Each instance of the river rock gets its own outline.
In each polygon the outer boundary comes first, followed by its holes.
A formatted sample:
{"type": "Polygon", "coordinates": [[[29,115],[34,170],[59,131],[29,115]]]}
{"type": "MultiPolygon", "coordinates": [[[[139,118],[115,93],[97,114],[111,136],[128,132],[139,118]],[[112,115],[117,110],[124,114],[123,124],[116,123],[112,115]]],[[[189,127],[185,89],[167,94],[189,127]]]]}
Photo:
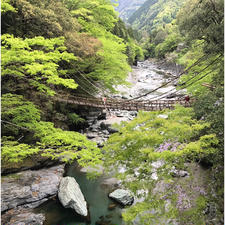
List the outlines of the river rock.
{"type": "Polygon", "coordinates": [[[7,214],[2,215],[2,224],[11,225],[43,225],[45,220],[45,218],[44,214],[40,213],[35,213],[30,209],[26,210],[22,209],[24,210],[11,210],[6,213],[7,214]]]}
{"type": "Polygon", "coordinates": [[[2,177],[1,192],[1,211],[4,211],[15,208],[18,206],[25,206],[31,208],[36,207],[41,204],[49,198],[57,194],[59,183],[63,175],[64,171],[64,165],[61,165],[53,167],[39,170],[35,171],[30,170],[2,177]]]}
{"type": "Polygon", "coordinates": [[[105,120],[107,115],[107,113],[108,112],[104,111],[98,115],[97,120],[105,120]]]}
{"type": "Polygon", "coordinates": [[[88,139],[92,139],[98,137],[98,134],[93,132],[88,132],[87,134],[86,132],[86,136],[88,139]]]}
{"type": "Polygon", "coordinates": [[[81,191],[79,185],[73,177],[65,177],[61,180],[60,184],[58,194],[59,199],[62,204],[65,208],[70,208],[74,209],[76,213],[82,216],[86,217],[88,214],[87,208],[87,204],[81,191]]]}
{"type": "Polygon", "coordinates": [[[127,121],[129,119],[124,117],[120,117],[116,116],[118,117],[113,117],[106,120],[102,120],[101,124],[100,125],[101,129],[104,130],[104,129],[108,130],[108,129],[111,125],[116,123],[119,124],[123,121],[127,121]]]}
{"type": "Polygon", "coordinates": [[[130,191],[122,189],[118,189],[109,194],[109,197],[113,199],[123,205],[123,206],[132,205],[133,201],[134,201],[134,197],[132,195],[130,191]]]}
{"type": "Polygon", "coordinates": [[[117,205],[113,203],[108,205],[108,210],[114,210],[117,206],[117,205]]]}
{"type": "Polygon", "coordinates": [[[168,115],[162,114],[158,115],[157,118],[159,118],[168,119],[168,115]]]}
{"type": "Polygon", "coordinates": [[[119,186],[121,183],[121,181],[116,178],[107,178],[103,180],[101,184],[101,186],[106,187],[114,187],[114,188],[119,186]]]}
{"type": "Polygon", "coordinates": [[[172,169],[171,171],[171,175],[174,177],[182,177],[189,176],[189,173],[187,171],[181,170],[172,169]]]}
{"type": "Polygon", "coordinates": [[[111,134],[119,132],[119,130],[115,128],[110,127],[107,129],[110,134],[111,134]]]}

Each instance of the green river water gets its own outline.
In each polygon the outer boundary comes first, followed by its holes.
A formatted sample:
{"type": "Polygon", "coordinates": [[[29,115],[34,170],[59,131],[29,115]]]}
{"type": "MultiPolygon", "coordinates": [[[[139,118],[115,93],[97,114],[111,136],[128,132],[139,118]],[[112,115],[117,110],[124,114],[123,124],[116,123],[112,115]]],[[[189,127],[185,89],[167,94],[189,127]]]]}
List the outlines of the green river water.
{"type": "Polygon", "coordinates": [[[40,212],[44,212],[46,217],[45,225],[94,225],[102,223],[97,223],[97,221],[102,221],[100,222],[106,221],[102,224],[113,225],[121,225],[122,223],[121,212],[122,208],[118,205],[113,210],[109,210],[108,206],[114,202],[108,198],[109,189],[101,185],[102,182],[106,177],[103,176],[97,179],[93,180],[87,179],[85,175],[79,169],[75,163],[69,166],[66,176],[74,177],[79,184],[82,192],[88,204],[90,216],[90,222],[86,221],[78,215],[76,215],[74,211],[70,209],[66,209],[62,206],[58,200],[51,200],[43,204],[38,210],[40,212]]]}

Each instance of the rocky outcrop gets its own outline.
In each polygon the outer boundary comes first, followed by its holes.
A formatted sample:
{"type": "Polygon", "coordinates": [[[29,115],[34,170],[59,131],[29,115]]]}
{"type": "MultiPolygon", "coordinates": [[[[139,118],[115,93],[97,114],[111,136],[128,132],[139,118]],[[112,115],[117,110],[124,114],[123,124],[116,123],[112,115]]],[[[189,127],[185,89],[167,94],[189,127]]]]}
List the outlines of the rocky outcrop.
{"type": "Polygon", "coordinates": [[[113,199],[124,206],[131,205],[132,205],[134,201],[134,197],[132,195],[130,191],[121,189],[118,189],[109,194],[109,197],[113,199]]]}
{"type": "Polygon", "coordinates": [[[39,154],[35,154],[29,157],[28,157],[21,162],[12,162],[14,163],[6,162],[2,161],[1,168],[1,172],[2,176],[5,175],[19,172],[31,169],[34,170],[41,169],[47,167],[51,167],[59,164],[59,161],[57,160],[52,160],[46,157],[40,156],[39,154]]]}
{"type": "Polygon", "coordinates": [[[43,225],[45,220],[45,216],[43,214],[39,213],[38,214],[34,213],[31,209],[25,209],[21,210],[9,210],[6,214],[2,215],[1,220],[2,220],[2,224],[9,225],[43,225]]]}
{"type": "Polygon", "coordinates": [[[59,184],[64,172],[64,165],[61,165],[53,167],[36,171],[30,170],[2,177],[1,192],[1,211],[5,211],[11,209],[13,209],[19,206],[25,206],[23,207],[33,208],[38,206],[48,199],[48,198],[53,196],[57,194],[59,184]]]}
{"type": "Polygon", "coordinates": [[[65,208],[70,208],[74,209],[76,213],[82,216],[86,217],[88,214],[87,208],[87,204],[81,191],[79,185],[73,177],[65,177],[61,180],[58,193],[58,197],[60,201],[65,208]]]}

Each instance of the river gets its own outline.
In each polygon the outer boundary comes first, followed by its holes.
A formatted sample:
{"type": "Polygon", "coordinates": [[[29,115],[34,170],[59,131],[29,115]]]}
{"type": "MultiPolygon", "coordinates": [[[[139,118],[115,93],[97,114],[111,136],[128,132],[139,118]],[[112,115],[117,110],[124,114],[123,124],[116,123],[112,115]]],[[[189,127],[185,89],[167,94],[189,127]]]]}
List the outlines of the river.
{"type": "MultiPolygon", "coordinates": [[[[103,176],[99,178],[94,180],[90,180],[86,178],[85,173],[81,172],[80,168],[75,164],[69,165],[66,175],[69,176],[74,177],[79,184],[82,192],[87,202],[89,207],[90,217],[90,223],[86,222],[72,211],[73,210],[63,208],[58,200],[53,200],[49,201],[41,206],[38,210],[40,212],[44,212],[46,216],[46,220],[44,225],[84,225],[88,224],[93,225],[122,225],[123,223],[121,216],[122,208],[118,205],[114,208],[110,210],[108,208],[110,204],[115,204],[108,197],[109,189],[102,185],[102,182],[107,178],[103,176]]],[[[139,62],[137,66],[133,68],[132,72],[129,74],[128,81],[133,85],[129,88],[120,86],[118,89],[123,97],[127,98],[131,98],[136,97],[149,91],[156,88],[166,82],[170,79],[177,74],[173,74],[169,71],[161,68],[158,64],[150,61],[145,61],[143,62],[139,62]]],[[[145,97],[145,99],[150,99],[164,93],[175,89],[174,84],[170,84],[161,89],[157,92],[155,92],[145,97]]]]}
{"type": "Polygon", "coordinates": [[[39,207],[38,212],[44,212],[46,216],[46,220],[44,225],[84,225],[89,224],[93,225],[97,224],[118,225],[122,224],[121,211],[121,207],[108,198],[108,193],[112,190],[109,186],[103,185],[104,181],[108,178],[106,176],[102,176],[95,180],[91,179],[87,179],[84,172],[78,167],[76,163],[74,163],[67,168],[66,176],[74,177],[79,184],[81,190],[84,195],[88,205],[90,216],[90,223],[84,221],[80,216],[75,214],[73,210],[63,208],[58,200],[51,200],[39,207]],[[114,205],[113,209],[108,209],[109,205],[114,205]]]}

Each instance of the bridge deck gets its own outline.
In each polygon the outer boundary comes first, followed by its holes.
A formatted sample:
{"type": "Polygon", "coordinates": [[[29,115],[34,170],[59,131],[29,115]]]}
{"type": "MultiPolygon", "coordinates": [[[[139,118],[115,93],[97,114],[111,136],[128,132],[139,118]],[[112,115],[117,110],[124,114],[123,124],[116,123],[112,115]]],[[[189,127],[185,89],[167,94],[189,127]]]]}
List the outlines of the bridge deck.
{"type": "Polygon", "coordinates": [[[64,102],[72,104],[88,106],[99,108],[119,109],[121,110],[136,111],[140,110],[149,111],[155,111],[162,110],[167,108],[170,109],[174,108],[175,104],[179,104],[185,106],[185,107],[189,107],[192,101],[191,100],[189,104],[184,100],[156,100],[152,101],[148,100],[143,101],[130,101],[122,99],[121,100],[115,99],[107,99],[105,103],[104,103],[103,99],[99,98],[82,97],[76,96],[59,96],[59,95],[53,98],[57,101],[64,102]]]}

